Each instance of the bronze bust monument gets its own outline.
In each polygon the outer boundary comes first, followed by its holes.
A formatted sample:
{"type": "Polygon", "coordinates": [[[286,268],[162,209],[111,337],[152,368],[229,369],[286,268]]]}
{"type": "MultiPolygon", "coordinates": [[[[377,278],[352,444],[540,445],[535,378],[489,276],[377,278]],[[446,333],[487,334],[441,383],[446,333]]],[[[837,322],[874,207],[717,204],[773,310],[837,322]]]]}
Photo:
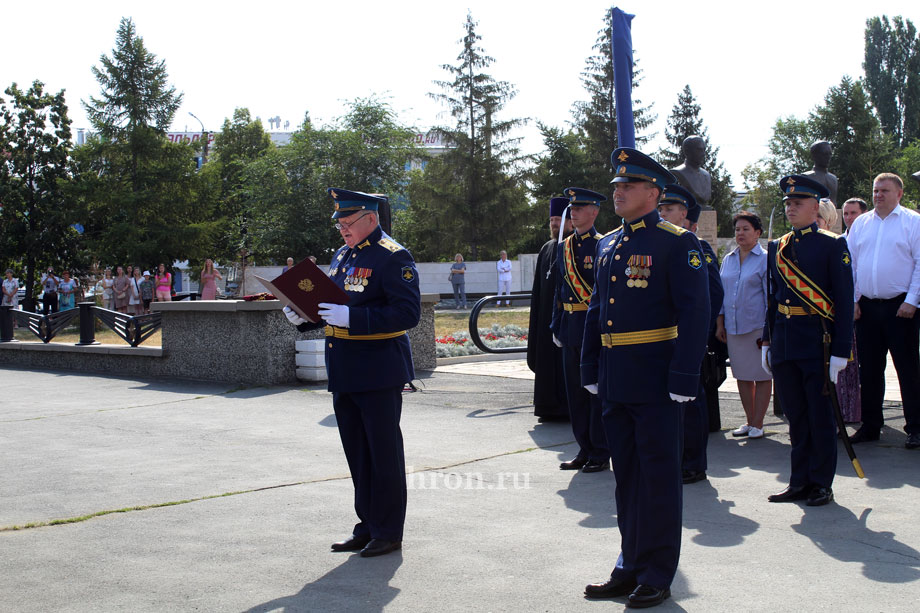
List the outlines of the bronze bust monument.
{"type": "Polygon", "coordinates": [[[827,141],[821,140],[815,142],[810,149],[811,156],[813,160],[814,166],[813,170],[803,174],[823,184],[830,192],[829,198],[836,206],[837,202],[837,198],[838,180],[836,176],[828,171],[830,161],[832,153],[832,145],[827,141]]]}
{"type": "Polygon", "coordinates": [[[705,159],[706,149],[706,143],[702,137],[694,135],[686,138],[682,144],[682,152],[685,158],[685,163],[669,171],[677,178],[678,184],[691,192],[698,203],[706,207],[711,198],[712,193],[711,174],[701,167],[705,159]]]}

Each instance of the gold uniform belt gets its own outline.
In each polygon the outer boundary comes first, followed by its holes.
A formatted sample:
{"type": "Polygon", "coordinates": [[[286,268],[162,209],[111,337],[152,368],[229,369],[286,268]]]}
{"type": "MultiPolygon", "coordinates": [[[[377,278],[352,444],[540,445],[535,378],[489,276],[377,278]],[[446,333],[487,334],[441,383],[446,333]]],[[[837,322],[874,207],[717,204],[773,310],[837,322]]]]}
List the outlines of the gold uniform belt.
{"type": "Polygon", "coordinates": [[[607,333],[601,334],[601,341],[603,346],[607,348],[618,346],[641,344],[659,342],[674,339],[678,337],[678,330],[676,325],[671,327],[622,333],[607,333]]]}
{"type": "Polygon", "coordinates": [[[406,330],[395,332],[358,335],[349,333],[347,328],[336,327],[327,325],[325,328],[325,336],[332,336],[338,338],[354,340],[381,340],[395,338],[406,334],[406,330]]]}
{"type": "Polygon", "coordinates": [[[810,310],[806,310],[805,308],[796,306],[787,306],[781,304],[777,306],[777,310],[788,317],[795,316],[806,316],[814,313],[810,310]]]}
{"type": "Polygon", "coordinates": [[[583,303],[564,303],[563,306],[564,310],[569,312],[584,311],[588,311],[588,305],[583,303]]]}

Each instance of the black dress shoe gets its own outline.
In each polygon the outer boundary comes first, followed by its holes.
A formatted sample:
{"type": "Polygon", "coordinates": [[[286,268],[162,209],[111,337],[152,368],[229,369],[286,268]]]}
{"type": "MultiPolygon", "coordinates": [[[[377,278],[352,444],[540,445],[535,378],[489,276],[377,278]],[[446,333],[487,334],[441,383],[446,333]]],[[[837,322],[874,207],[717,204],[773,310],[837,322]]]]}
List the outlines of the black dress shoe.
{"type": "Polygon", "coordinates": [[[683,484],[690,484],[698,482],[707,479],[706,471],[699,471],[684,470],[682,473],[682,480],[683,484]]]}
{"type": "Polygon", "coordinates": [[[880,435],[879,431],[873,431],[869,430],[863,426],[856,431],[849,439],[851,444],[855,444],[872,441],[877,441],[880,439],[880,435]]]}
{"type": "Polygon", "coordinates": [[[808,497],[806,504],[808,506],[822,506],[832,502],[834,498],[832,490],[830,487],[814,487],[808,497]]]}
{"type": "Polygon", "coordinates": [[[338,542],[331,544],[331,550],[335,552],[356,551],[360,551],[371,541],[371,537],[368,535],[362,536],[352,535],[351,537],[343,541],[338,542]]]}
{"type": "Polygon", "coordinates": [[[905,442],[905,449],[915,449],[920,448],[920,433],[913,433],[909,434],[905,442]]]}
{"type": "Polygon", "coordinates": [[[610,466],[610,461],[604,461],[588,460],[582,469],[582,473],[591,473],[604,471],[609,470],[610,466]]]}
{"type": "Polygon", "coordinates": [[[559,467],[562,470],[578,470],[585,466],[588,462],[587,458],[576,457],[572,460],[561,463],[559,467]]]}
{"type": "Polygon", "coordinates": [[[785,489],[782,492],[768,496],[768,501],[777,503],[797,501],[807,499],[811,493],[812,487],[810,486],[790,486],[785,489]]]}
{"type": "Polygon", "coordinates": [[[626,608],[646,608],[656,606],[660,604],[671,595],[669,588],[660,589],[646,585],[640,585],[627,597],[626,608]]]}
{"type": "Polygon", "coordinates": [[[585,596],[589,598],[613,598],[629,595],[637,586],[636,581],[612,577],[603,583],[590,584],[585,587],[585,596]]]}
{"type": "Polygon", "coordinates": [[[360,552],[360,557],[372,557],[384,555],[400,549],[401,547],[401,541],[388,541],[377,539],[372,539],[360,552]]]}

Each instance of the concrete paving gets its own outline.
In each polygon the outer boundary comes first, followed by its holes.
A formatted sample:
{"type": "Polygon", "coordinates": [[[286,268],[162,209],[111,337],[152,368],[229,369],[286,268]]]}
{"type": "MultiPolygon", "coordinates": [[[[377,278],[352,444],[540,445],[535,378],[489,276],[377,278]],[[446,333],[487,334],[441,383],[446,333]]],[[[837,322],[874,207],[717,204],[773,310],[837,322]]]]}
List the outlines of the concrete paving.
{"type": "MultiPolygon", "coordinates": [[[[608,576],[618,550],[613,473],[584,474],[558,471],[558,463],[576,452],[568,423],[537,423],[532,414],[530,380],[512,376],[508,362],[482,362],[472,374],[442,371],[422,373],[419,392],[406,394],[402,422],[409,468],[409,507],[403,551],[376,559],[329,552],[329,543],[349,535],[353,522],[352,489],[333,418],[330,395],[318,387],[233,388],[220,385],[0,369],[0,611],[592,611],[623,610],[623,600],[585,601],[583,585],[608,576]]],[[[711,435],[709,480],[685,487],[683,548],[679,571],[663,611],[914,611],[920,592],[920,524],[917,520],[920,452],[904,450],[900,405],[888,404],[882,441],[856,447],[868,477],[859,481],[841,449],[834,504],[821,508],[766,503],[765,496],[782,488],[788,479],[789,445],[786,424],[771,416],[762,441],[737,440],[726,431],[711,435]]],[[[721,393],[723,425],[727,429],[744,421],[737,394],[721,393]]]]}

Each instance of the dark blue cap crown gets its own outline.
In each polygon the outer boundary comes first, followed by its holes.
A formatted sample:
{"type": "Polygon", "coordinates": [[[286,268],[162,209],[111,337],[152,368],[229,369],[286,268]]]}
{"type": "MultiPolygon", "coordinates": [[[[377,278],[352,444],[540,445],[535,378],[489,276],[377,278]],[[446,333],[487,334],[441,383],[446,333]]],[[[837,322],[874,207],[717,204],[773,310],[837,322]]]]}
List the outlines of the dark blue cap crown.
{"type": "Polygon", "coordinates": [[[550,217],[559,217],[562,215],[563,211],[569,204],[569,199],[564,197],[555,197],[550,200],[550,217]]]}
{"type": "Polygon", "coordinates": [[[807,176],[801,175],[789,175],[781,179],[780,183],[780,187],[784,195],[783,201],[794,198],[814,198],[818,200],[829,197],[829,191],[826,186],[815,180],[807,176]]]}
{"type": "Polygon", "coordinates": [[[667,170],[652,158],[633,148],[622,147],[615,150],[611,155],[611,160],[615,173],[615,177],[610,183],[645,181],[649,182],[663,189],[666,184],[676,183],[676,178],[667,170]]]}
{"type": "Polygon", "coordinates": [[[569,204],[573,206],[590,205],[600,206],[600,203],[607,200],[606,196],[597,192],[591,190],[575,187],[568,187],[562,193],[567,197],[569,204]]]}
{"type": "Polygon", "coordinates": [[[335,219],[349,216],[360,211],[368,211],[377,212],[379,203],[384,200],[384,198],[361,192],[352,191],[336,188],[328,188],[327,193],[333,198],[335,206],[334,212],[331,218],[335,219]]]}
{"type": "Polygon", "coordinates": [[[691,192],[679,185],[673,183],[665,186],[663,194],[659,204],[676,204],[684,206],[687,210],[687,220],[693,223],[697,223],[702,209],[691,192]]]}

